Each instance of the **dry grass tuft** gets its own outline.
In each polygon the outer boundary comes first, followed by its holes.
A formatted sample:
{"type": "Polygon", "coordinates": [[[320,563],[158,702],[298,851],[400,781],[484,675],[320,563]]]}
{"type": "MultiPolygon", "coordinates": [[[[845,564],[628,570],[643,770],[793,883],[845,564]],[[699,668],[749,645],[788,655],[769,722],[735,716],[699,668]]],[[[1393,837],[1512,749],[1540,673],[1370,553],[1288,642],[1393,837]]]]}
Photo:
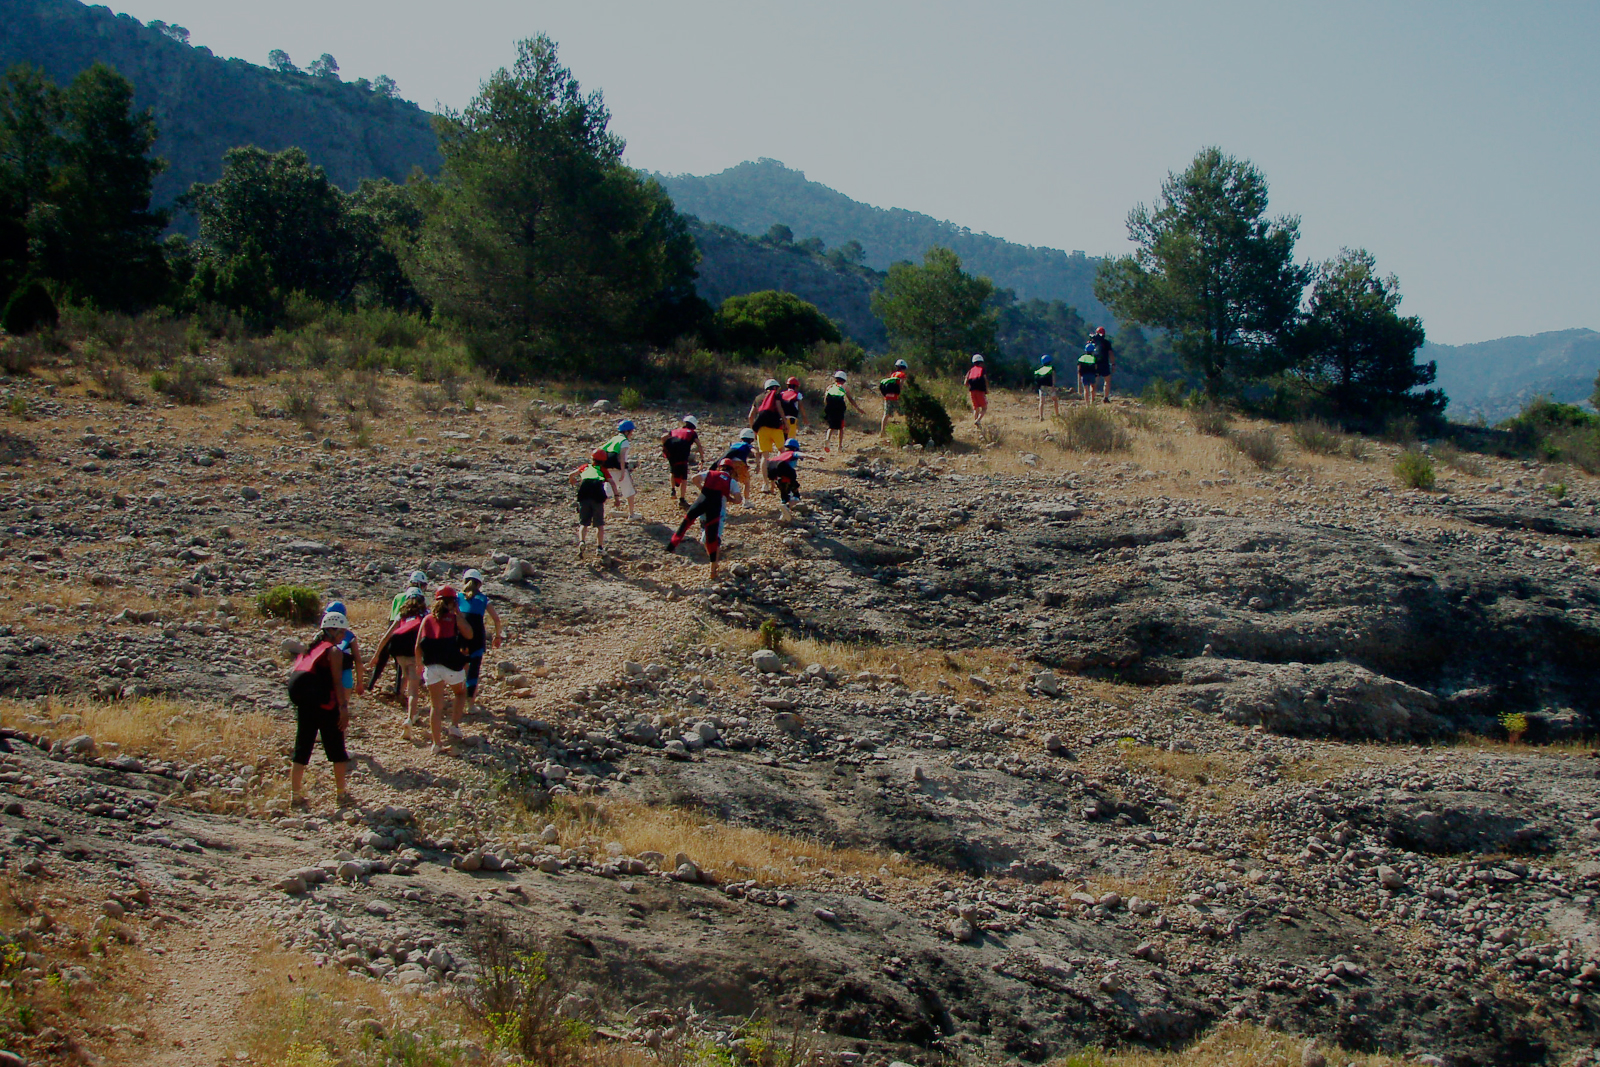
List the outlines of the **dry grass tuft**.
{"type": "Polygon", "coordinates": [[[1121,756],[1124,762],[1133,767],[1178,781],[1200,785],[1219,785],[1231,783],[1239,777],[1243,762],[1242,756],[1224,753],[1195,753],[1166,750],[1146,745],[1128,744],[1121,747],[1121,756]]]}
{"type": "MultiPolygon", "coordinates": [[[[1313,1043],[1303,1036],[1270,1031],[1251,1024],[1233,1025],[1224,1024],[1184,1050],[1169,1052],[1135,1050],[1115,1052],[1086,1051],[1053,1061],[1050,1067],[1299,1067],[1306,1044],[1313,1043]]],[[[1350,1052],[1337,1046],[1315,1042],[1330,1064],[1364,1067],[1401,1067],[1404,1061],[1395,1057],[1350,1052]]]]}
{"type": "Polygon", "coordinates": [[[1283,449],[1277,434],[1269,428],[1234,432],[1229,435],[1229,442],[1259,469],[1270,470],[1281,464],[1283,456],[1283,449]]]}
{"type": "Polygon", "coordinates": [[[1521,741],[1514,744],[1508,741],[1474,734],[1462,734],[1448,747],[1496,754],[1542,756],[1570,758],[1588,758],[1594,756],[1600,744],[1593,739],[1584,739],[1537,744],[1521,741]]]}
{"type": "MultiPolygon", "coordinates": [[[[968,680],[974,675],[989,683],[990,689],[1020,691],[1021,676],[1014,671],[1021,668],[1014,656],[996,650],[974,649],[946,652],[934,649],[840,643],[784,635],[779,650],[790,670],[800,669],[811,663],[822,663],[846,682],[864,670],[885,681],[899,680],[912,689],[951,692],[981,699],[988,691],[968,680]]],[[[726,647],[751,652],[762,645],[757,630],[722,629],[720,643],[726,647]]]]}
{"type": "Polygon", "coordinates": [[[53,737],[87,733],[101,745],[116,744],[123,753],[170,759],[192,760],[219,753],[242,757],[260,751],[285,734],[288,727],[261,713],[234,713],[225,709],[158,698],[112,703],[98,703],[84,699],[63,701],[51,698],[46,705],[30,701],[0,700],[0,724],[53,737]]]}
{"type": "Polygon", "coordinates": [[[1104,403],[1072,406],[1055,420],[1058,445],[1066,450],[1101,454],[1126,451],[1131,447],[1132,439],[1126,428],[1113,417],[1104,403]]]}

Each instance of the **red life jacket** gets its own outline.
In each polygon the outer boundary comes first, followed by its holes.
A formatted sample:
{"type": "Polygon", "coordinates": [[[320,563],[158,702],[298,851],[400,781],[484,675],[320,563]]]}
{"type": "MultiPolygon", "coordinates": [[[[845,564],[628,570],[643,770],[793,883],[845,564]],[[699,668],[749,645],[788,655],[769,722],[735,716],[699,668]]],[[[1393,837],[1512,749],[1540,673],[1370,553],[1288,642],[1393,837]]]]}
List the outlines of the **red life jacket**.
{"type": "Polygon", "coordinates": [[[693,428],[683,427],[671,431],[663,436],[662,441],[663,454],[671,462],[682,463],[688,460],[697,437],[697,433],[693,428]]]}
{"type": "Polygon", "coordinates": [[[758,404],[756,414],[753,424],[754,428],[776,428],[781,426],[783,421],[782,403],[777,389],[770,389],[758,404]]]}
{"type": "Polygon", "coordinates": [[[731,491],[733,479],[727,471],[713,469],[704,476],[702,488],[705,492],[725,495],[731,491]]]}

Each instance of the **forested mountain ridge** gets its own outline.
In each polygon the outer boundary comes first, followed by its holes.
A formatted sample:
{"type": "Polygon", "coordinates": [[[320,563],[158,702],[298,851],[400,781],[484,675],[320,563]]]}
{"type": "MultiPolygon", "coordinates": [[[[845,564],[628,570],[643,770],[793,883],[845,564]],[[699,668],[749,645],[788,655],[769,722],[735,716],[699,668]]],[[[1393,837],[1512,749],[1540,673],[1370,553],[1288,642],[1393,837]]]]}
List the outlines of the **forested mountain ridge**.
{"type": "Polygon", "coordinates": [[[87,66],[103,61],[132,82],[137,106],[152,108],[161,135],[155,150],[169,165],[155,183],[154,202],[165,207],[196,181],[212,182],[220,175],[222,154],[229,148],[251,144],[272,151],[298,145],[314,163],[323,166],[335,183],[348,190],[369,176],[404,180],[415,167],[436,171],[439,157],[430,115],[415,104],[339,77],[282,72],[236,59],[226,59],[102,6],[88,6],[73,0],[0,0],[0,71],[24,61],[40,68],[54,81],[64,85],[87,66]]]}
{"type": "Polygon", "coordinates": [[[871,296],[881,283],[881,275],[865,266],[834,263],[825,255],[796,245],[780,246],[754,239],[731,227],[690,218],[690,230],[702,255],[695,290],[714,307],[729,297],[772,289],[790,292],[815,305],[838,325],[845,336],[870,350],[881,350],[888,344],[884,326],[871,309],[871,296]]]}
{"type": "Polygon", "coordinates": [[[1460,346],[1429,343],[1420,351],[1418,359],[1438,361],[1437,384],[1451,397],[1450,415],[1460,422],[1481,413],[1489,422],[1515,415],[1526,402],[1542,395],[1563,403],[1587,402],[1594,390],[1600,367],[1600,333],[1586,328],[1510,337],[1460,346]]]}
{"type": "Polygon", "coordinates": [[[859,240],[865,251],[865,263],[881,271],[897,260],[920,261],[925,250],[937,244],[955,250],[968,271],[990,277],[997,286],[1014,290],[1020,298],[1061,299],[1095,322],[1108,318],[1105,308],[1092,294],[1099,259],[1082,254],[1013,243],[914,211],[865,205],[772,159],[747,162],[710,176],[656,174],[682,212],[758,236],[777,223],[789,226],[797,238],[817,237],[832,247],[859,240]]]}

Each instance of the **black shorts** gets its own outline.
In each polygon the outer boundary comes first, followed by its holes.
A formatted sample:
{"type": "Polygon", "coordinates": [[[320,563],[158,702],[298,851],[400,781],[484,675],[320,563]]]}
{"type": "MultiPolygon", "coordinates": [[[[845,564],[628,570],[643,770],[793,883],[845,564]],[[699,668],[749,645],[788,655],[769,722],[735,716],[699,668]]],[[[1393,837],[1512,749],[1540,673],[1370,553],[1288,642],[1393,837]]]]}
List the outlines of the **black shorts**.
{"type": "Polygon", "coordinates": [[[605,504],[603,500],[581,499],[578,502],[578,521],[580,526],[604,528],[605,523],[605,504]]]}
{"type": "Polygon", "coordinates": [[[669,461],[670,475],[673,487],[685,484],[689,476],[689,464],[686,460],[680,463],[669,461]]]}
{"type": "Polygon", "coordinates": [[[344,733],[338,726],[339,714],[338,709],[306,708],[296,707],[297,725],[292,762],[303,766],[309,764],[317,738],[320,733],[324,751],[329,761],[333,763],[349,762],[344,733]]]}
{"type": "Polygon", "coordinates": [[[1109,362],[1097,362],[1094,373],[1100,377],[1109,377],[1111,373],[1111,368],[1109,362]]]}
{"type": "Polygon", "coordinates": [[[1098,372],[1096,367],[1090,365],[1080,364],[1078,370],[1080,380],[1087,384],[1092,384],[1097,376],[1098,372]]]}
{"type": "Polygon", "coordinates": [[[840,413],[836,415],[831,413],[825,413],[826,424],[830,430],[837,431],[844,429],[846,418],[845,413],[840,413]]]}

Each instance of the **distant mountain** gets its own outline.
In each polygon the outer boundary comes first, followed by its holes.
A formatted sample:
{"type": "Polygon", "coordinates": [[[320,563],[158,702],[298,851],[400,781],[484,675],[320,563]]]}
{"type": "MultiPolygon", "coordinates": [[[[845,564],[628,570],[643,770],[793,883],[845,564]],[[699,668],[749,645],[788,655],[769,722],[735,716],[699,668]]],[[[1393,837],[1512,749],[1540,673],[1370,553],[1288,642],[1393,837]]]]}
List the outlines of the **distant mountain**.
{"type": "Polygon", "coordinates": [[[1517,413],[1526,402],[1544,394],[1559,402],[1588,404],[1600,369],[1600,333],[1586,328],[1499,339],[1461,346],[1428,343],[1422,350],[1418,359],[1438,361],[1437,385],[1450,397],[1449,416],[1456,421],[1466,421],[1480,414],[1491,423],[1517,413]]]}
{"type": "Polygon", "coordinates": [[[760,241],[727,226],[690,219],[690,229],[702,254],[696,286],[698,294],[715,307],[728,297],[771,289],[790,292],[812,303],[837,323],[845,336],[871,351],[880,351],[888,345],[884,327],[869,307],[871,296],[880,283],[881,275],[867,267],[833,262],[826,256],[795,245],[777,246],[760,241]]]}
{"type": "Polygon", "coordinates": [[[897,260],[920,261],[925,249],[940,244],[956,251],[969,271],[990,277],[997,285],[1015,290],[1020,298],[1060,299],[1071,305],[1092,322],[1109,321],[1107,310],[1094,298],[1092,286],[1099,261],[1082,253],[1016,244],[913,211],[864,205],[772,159],[760,159],[706,177],[656,174],[681,211],[754,235],[764,234],[776,223],[788,225],[797,239],[815,237],[835,248],[855,239],[865,248],[865,263],[881,271],[897,260]]]}
{"type": "Polygon", "coordinates": [[[351,188],[366,176],[404,180],[416,166],[434,172],[440,162],[430,116],[415,104],[375,91],[364,83],[273,70],[236,59],[225,59],[102,6],[87,6],[74,0],[0,0],[0,71],[25,61],[41,68],[62,86],[96,60],[112,66],[133,83],[137,106],[153,108],[161,136],[155,151],[169,161],[168,170],[156,180],[155,203],[165,206],[196,181],[215,180],[224,150],[244,144],[274,151],[298,145],[342,187],[351,188]]]}

